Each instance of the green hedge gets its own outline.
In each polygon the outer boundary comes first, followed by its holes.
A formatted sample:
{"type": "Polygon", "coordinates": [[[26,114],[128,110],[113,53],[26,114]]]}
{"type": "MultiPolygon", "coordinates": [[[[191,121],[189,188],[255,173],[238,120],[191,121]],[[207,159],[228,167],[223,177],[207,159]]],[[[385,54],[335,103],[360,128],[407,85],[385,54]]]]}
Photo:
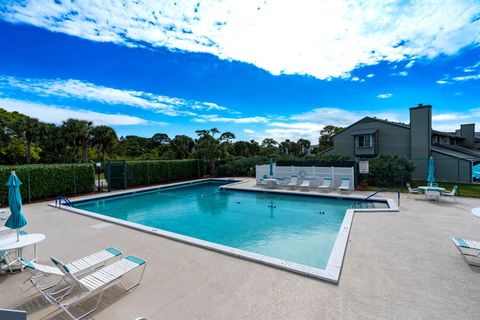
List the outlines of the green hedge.
{"type": "Polygon", "coordinates": [[[369,184],[383,187],[394,186],[404,186],[406,182],[409,182],[411,178],[411,174],[414,169],[414,164],[405,157],[396,155],[382,155],[369,160],[369,169],[368,182],[369,184]]]}
{"type": "Polygon", "coordinates": [[[217,175],[220,177],[243,177],[247,176],[254,177],[255,175],[255,165],[268,164],[270,159],[267,157],[253,157],[251,158],[239,158],[231,160],[219,165],[217,168],[217,175]]]}
{"type": "Polygon", "coordinates": [[[205,171],[205,163],[201,160],[146,160],[144,161],[126,161],[127,181],[128,188],[129,187],[154,184],[182,180],[195,179],[203,176],[205,171]]]}
{"type": "Polygon", "coordinates": [[[94,173],[94,168],[92,164],[52,164],[50,165],[28,165],[0,166],[0,203],[7,203],[8,195],[8,190],[5,184],[12,170],[15,170],[17,175],[22,182],[21,191],[23,200],[27,202],[33,200],[55,197],[59,195],[69,196],[84,193],[92,192],[95,186],[94,173]]]}

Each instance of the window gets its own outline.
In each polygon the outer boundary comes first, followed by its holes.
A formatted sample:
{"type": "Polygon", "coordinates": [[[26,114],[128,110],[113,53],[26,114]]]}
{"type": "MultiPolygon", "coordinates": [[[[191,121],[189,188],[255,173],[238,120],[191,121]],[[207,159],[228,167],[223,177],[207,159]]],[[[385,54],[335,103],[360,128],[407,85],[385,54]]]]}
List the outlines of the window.
{"type": "Polygon", "coordinates": [[[361,148],[367,148],[372,147],[372,135],[370,134],[368,135],[359,135],[358,138],[358,147],[361,148]]]}

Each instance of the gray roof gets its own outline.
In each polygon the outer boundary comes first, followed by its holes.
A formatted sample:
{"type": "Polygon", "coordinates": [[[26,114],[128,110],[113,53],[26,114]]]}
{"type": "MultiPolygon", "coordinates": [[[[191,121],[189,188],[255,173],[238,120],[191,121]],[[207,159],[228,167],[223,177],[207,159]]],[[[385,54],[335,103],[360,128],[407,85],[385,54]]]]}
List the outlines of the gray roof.
{"type": "Polygon", "coordinates": [[[373,134],[377,132],[379,130],[376,128],[365,128],[363,129],[358,129],[354,131],[353,131],[351,135],[355,136],[360,135],[373,134]]]}
{"type": "Polygon", "coordinates": [[[440,153],[457,158],[464,159],[472,160],[476,161],[480,160],[480,153],[472,150],[457,146],[445,145],[432,145],[431,149],[432,151],[440,153]]]}

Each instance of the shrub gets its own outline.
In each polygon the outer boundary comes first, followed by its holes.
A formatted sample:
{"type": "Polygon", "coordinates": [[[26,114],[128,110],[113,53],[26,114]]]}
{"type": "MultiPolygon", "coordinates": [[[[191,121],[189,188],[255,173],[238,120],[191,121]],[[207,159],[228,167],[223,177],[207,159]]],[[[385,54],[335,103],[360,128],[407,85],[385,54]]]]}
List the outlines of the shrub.
{"type": "Polygon", "coordinates": [[[219,165],[217,169],[217,176],[222,177],[242,176],[246,176],[255,177],[255,165],[268,164],[270,159],[267,157],[253,157],[251,158],[236,158],[219,165]]]}
{"type": "Polygon", "coordinates": [[[368,180],[369,184],[385,187],[386,186],[394,186],[403,185],[411,179],[411,174],[414,168],[413,163],[403,156],[393,155],[381,155],[369,161],[369,171],[368,180]]]}
{"type": "Polygon", "coordinates": [[[205,167],[204,161],[200,160],[146,160],[144,161],[126,161],[127,181],[128,187],[154,184],[173,181],[199,178],[204,175],[205,167]]]}
{"type": "Polygon", "coordinates": [[[92,164],[62,164],[40,165],[32,165],[0,166],[0,202],[6,203],[8,199],[8,190],[5,184],[12,170],[15,170],[17,175],[23,184],[20,189],[24,201],[54,197],[60,195],[66,196],[92,192],[95,186],[94,173],[94,168],[92,164]]]}

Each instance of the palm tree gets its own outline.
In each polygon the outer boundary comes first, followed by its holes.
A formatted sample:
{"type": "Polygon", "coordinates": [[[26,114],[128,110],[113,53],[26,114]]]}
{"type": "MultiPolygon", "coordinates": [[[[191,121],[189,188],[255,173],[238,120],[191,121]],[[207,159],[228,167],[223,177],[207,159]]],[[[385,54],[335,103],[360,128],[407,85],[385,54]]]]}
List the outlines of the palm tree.
{"type": "Polygon", "coordinates": [[[26,163],[29,164],[31,163],[31,147],[33,140],[37,137],[40,130],[40,123],[38,119],[25,116],[21,118],[15,120],[13,127],[14,131],[19,138],[24,138],[26,145],[26,163]]]}
{"type": "Polygon", "coordinates": [[[111,148],[118,139],[117,135],[114,129],[108,126],[100,125],[102,126],[96,126],[90,130],[90,137],[92,145],[97,147],[98,155],[98,162],[105,162],[106,153],[110,151],[111,148]]]}
{"type": "Polygon", "coordinates": [[[62,122],[65,132],[66,138],[68,142],[72,146],[73,150],[73,158],[74,162],[77,162],[77,148],[79,145],[82,149],[82,161],[87,162],[88,160],[88,147],[89,137],[90,131],[92,127],[92,122],[88,121],[81,120],[75,119],[68,119],[62,122]]]}

